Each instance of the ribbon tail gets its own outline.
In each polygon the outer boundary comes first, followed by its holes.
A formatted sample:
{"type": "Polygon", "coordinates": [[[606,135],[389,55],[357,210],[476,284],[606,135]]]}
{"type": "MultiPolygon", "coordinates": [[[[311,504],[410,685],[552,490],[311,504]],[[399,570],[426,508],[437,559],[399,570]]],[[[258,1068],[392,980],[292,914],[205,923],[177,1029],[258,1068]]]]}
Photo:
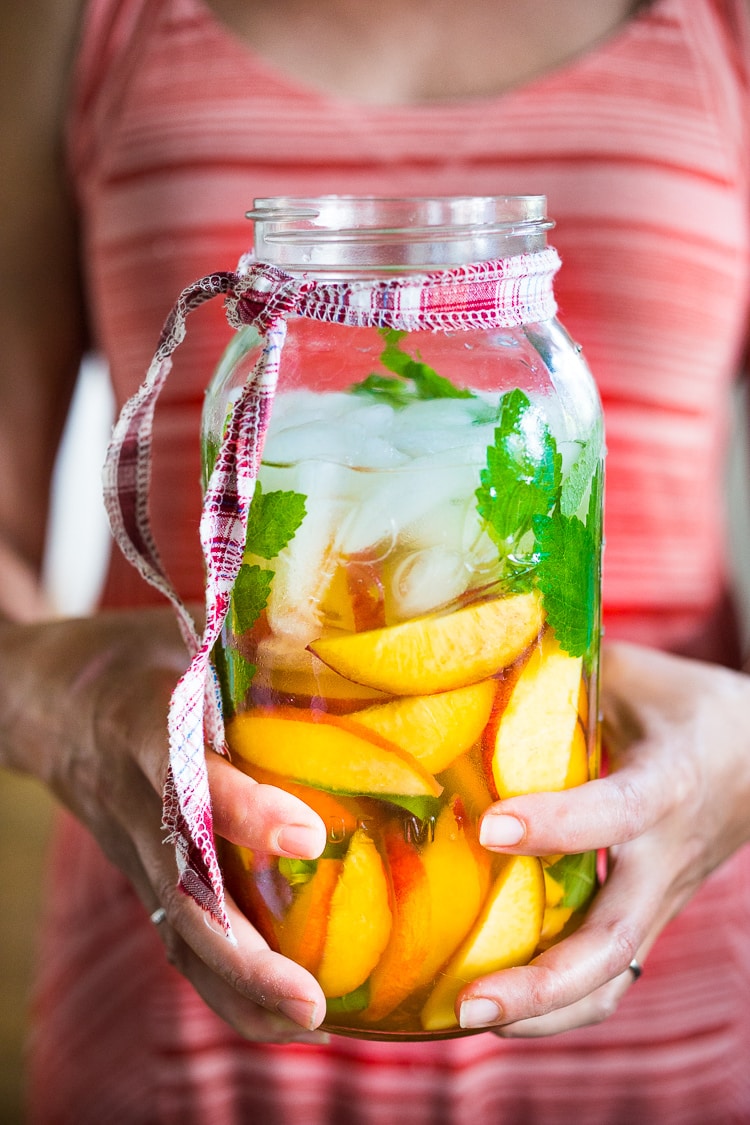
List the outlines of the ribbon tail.
{"type": "Polygon", "coordinates": [[[223,720],[210,657],[229,610],[232,589],[242,562],[247,533],[248,515],[255,488],[277,379],[286,326],[282,319],[269,327],[263,352],[231,414],[206,491],[200,525],[200,534],[206,569],[206,625],[191,664],[176,686],[171,701],[169,719],[170,747],[170,774],[165,792],[164,823],[177,850],[181,886],[219,921],[229,938],[232,932],[226,911],[222,879],[215,848],[205,756],[205,740],[221,753],[225,750],[223,720]]]}
{"type": "Polygon", "coordinates": [[[143,578],[162,593],[173,604],[188,651],[195,652],[199,642],[192,617],[168,578],[151,531],[148,506],[153,420],[156,403],[172,367],[172,355],[184,338],[186,317],[194,308],[220,294],[229,292],[238,279],[236,274],[225,272],[207,276],[183,290],[166,320],[155,354],[143,383],[134,396],[126,403],[112,432],[103,470],[103,495],[112,533],[121,551],[143,578]]]}

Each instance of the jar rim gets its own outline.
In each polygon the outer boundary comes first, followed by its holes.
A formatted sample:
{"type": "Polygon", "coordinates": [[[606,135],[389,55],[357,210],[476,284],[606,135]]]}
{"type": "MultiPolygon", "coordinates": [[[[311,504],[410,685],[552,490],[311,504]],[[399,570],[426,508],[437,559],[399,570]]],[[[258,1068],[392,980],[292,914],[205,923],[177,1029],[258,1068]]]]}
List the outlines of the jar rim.
{"type": "Polygon", "coordinates": [[[365,271],[390,271],[448,267],[541,249],[546,245],[546,231],[555,224],[546,216],[546,195],[460,196],[417,196],[333,195],[313,196],[284,196],[255,198],[253,208],[245,215],[255,223],[255,257],[295,272],[365,271]]]}

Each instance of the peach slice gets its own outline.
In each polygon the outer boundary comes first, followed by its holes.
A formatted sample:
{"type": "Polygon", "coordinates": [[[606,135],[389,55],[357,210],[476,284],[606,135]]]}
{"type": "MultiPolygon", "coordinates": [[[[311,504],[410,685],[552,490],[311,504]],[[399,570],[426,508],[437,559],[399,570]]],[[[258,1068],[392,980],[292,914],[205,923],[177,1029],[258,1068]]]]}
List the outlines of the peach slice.
{"type": "Polygon", "coordinates": [[[332,907],[332,899],[344,866],[343,860],[334,859],[322,859],[317,861],[315,872],[309,880],[299,886],[293,901],[282,923],[277,926],[279,951],[315,975],[318,971],[323,956],[330,912],[332,907]]]}
{"type": "Polygon", "coordinates": [[[422,1010],[421,1021],[425,1031],[445,1030],[457,1026],[455,1007],[458,994],[465,985],[481,976],[528,962],[535,952],[541,931],[545,899],[544,882],[540,861],[533,856],[513,856],[506,859],[472,932],[445,968],[441,977],[422,1010]]]}
{"type": "Polygon", "coordinates": [[[564,654],[551,632],[546,632],[524,666],[496,723],[490,725],[485,737],[485,751],[489,759],[489,770],[498,798],[545,790],[561,790],[584,779],[585,745],[578,719],[578,705],[582,667],[582,659],[564,654]]]}
{"type": "Polygon", "coordinates": [[[543,622],[541,603],[536,593],[527,593],[473,604],[446,615],[420,618],[384,628],[337,637],[325,637],[311,643],[309,649],[339,674],[355,682],[397,695],[424,695],[448,691],[487,679],[515,661],[540,632],[543,622]]]}
{"type": "Polygon", "coordinates": [[[457,759],[445,770],[441,772],[439,778],[449,799],[453,795],[458,795],[467,811],[474,820],[478,820],[482,814],[494,799],[487,784],[480,745],[476,745],[457,759]]]}
{"type": "Polygon", "coordinates": [[[263,693],[280,696],[301,698],[305,700],[320,699],[337,711],[371,705],[387,699],[386,694],[353,682],[340,676],[306,649],[283,637],[271,636],[262,639],[248,658],[258,666],[252,685],[252,694],[256,698],[263,693]]]}
{"type": "Polygon", "coordinates": [[[340,997],[355,990],[367,980],[380,959],[389,941],[392,924],[388,883],[380,855],[371,837],[359,828],[352,838],[341,872],[330,900],[330,910],[321,959],[316,975],[326,997],[340,997]]]}
{"type": "Polygon", "coordinates": [[[430,773],[437,773],[445,769],[458,757],[471,747],[480,736],[490,717],[496,688],[495,680],[484,680],[470,686],[432,695],[406,697],[359,711],[351,716],[353,722],[370,730],[411,753],[430,773]]]}
{"type": "Polygon", "coordinates": [[[432,775],[409,754],[371,732],[366,732],[344,718],[285,707],[249,710],[235,716],[227,726],[227,739],[231,751],[249,767],[260,767],[302,784],[338,793],[416,796],[439,796],[443,789],[432,775]]]}
{"type": "Polygon", "coordinates": [[[451,804],[444,807],[436,823],[434,841],[423,850],[423,863],[429,887],[431,904],[430,948],[423,961],[414,988],[421,988],[433,981],[438,970],[453,954],[472,928],[487,894],[490,883],[492,858],[470,834],[461,801],[455,798],[451,804]]]}
{"type": "Polygon", "coordinates": [[[545,950],[555,943],[573,914],[573,908],[561,906],[548,906],[544,913],[543,923],[538,946],[538,950],[545,950]]]}
{"type": "Polygon", "coordinates": [[[219,855],[225,883],[240,910],[246,915],[273,950],[279,951],[278,932],[279,919],[283,916],[290,904],[291,892],[288,884],[279,871],[275,857],[259,853],[221,839],[219,843],[219,855]]]}
{"type": "Polygon", "coordinates": [[[357,555],[345,556],[337,567],[327,591],[321,602],[320,609],[324,621],[335,628],[354,632],[383,627],[386,623],[385,614],[385,594],[381,563],[378,559],[372,559],[366,551],[357,555]]]}
{"type": "Polygon", "coordinates": [[[428,956],[433,938],[431,923],[431,890],[422,860],[415,846],[406,840],[400,823],[396,822],[384,832],[386,860],[391,883],[393,919],[390,940],[379,962],[372,973],[369,984],[369,1003],[362,1017],[369,1022],[377,1022],[391,1013],[417,986],[424,959],[428,956]]]}

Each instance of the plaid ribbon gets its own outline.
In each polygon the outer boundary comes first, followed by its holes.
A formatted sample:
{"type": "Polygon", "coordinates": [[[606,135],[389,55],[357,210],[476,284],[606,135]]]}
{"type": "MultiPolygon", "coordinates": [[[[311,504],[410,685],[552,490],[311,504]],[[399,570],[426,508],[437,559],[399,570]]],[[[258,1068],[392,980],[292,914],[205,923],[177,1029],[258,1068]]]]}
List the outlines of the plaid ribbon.
{"type": "Polygon", "coordinates": [[[169,767],[164,795],[164,827],[176,849],[180,886],[217,920],[230,940],[234,941],[225,905],[223,885],[215,848],[205,760],[206,742],[219,753],[226,753],[219,691],[210,657],[229,608],[231,593],[243,556],[248,517],[276,386],[288,318],[293,315],[348,325],[437,331],[518,326],[551,318],[556,311],[552,282],[560,263],[554,248],[425,274],[364,281],[327,281],[297,278],[245,255],[235,272],[212,273],[183,290],[168,317],[143,384],[123,408],[112,434],[104,467],[104,499],[114,537],[126,557],[173,605],[191,660],[173,692],[168,719],[169,767]],[[204,497],[199,530],[206,571],[206,615],[202,635],[172,585],[161,562],[150,527],[148,506],[153,418],[157,399],[172,366],[172,355],[185,336],[187,315],[195,308],[219,295],[224,295],[227,320],[234,329],[253,324],[265,339],[262,352],[233,408],[204,497]]]}

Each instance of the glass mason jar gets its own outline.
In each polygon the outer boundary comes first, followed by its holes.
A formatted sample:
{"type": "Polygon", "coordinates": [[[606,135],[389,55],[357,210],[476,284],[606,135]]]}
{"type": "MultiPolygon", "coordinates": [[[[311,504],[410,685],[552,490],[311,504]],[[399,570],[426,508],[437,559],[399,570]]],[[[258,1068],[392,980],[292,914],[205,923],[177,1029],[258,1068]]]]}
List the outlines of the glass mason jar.
{"type": "MultiPolygon", "coordinates": [[[[315,974],[327,998],[325,1029],[359,1037],[405,1040],[461,1035],[454,1008],[461,987],[482,975],[526,962],[576,927],[597,883],[595,854],[499,857],[479,846],[476,827],[485,808],[500,798],[579,785],[598,771],[597,681],[604,435],[598,393],[580,351],[554,316],[504,327],[460,324],[441,330],[354,326],[291,316],[242,561],[221,640],[214,651],[232,760],[240,770],[298,796],[320,815],[327,829],[327,849],[314,861],[279,858],[219,842],[224,879],[234,898],[271,945],[315,974]]],[[[353,285],[357,292],[400,278],[542,252],[549,227],[544,197],[396,199],[327,197],[255,201],[255,258],[297,278],[353,285]]],[[[264,346],[255,327],[243,327],[231,341],[209,390],[204,415],[204,469],[208,477],[231,407],[264,346]]]]}

